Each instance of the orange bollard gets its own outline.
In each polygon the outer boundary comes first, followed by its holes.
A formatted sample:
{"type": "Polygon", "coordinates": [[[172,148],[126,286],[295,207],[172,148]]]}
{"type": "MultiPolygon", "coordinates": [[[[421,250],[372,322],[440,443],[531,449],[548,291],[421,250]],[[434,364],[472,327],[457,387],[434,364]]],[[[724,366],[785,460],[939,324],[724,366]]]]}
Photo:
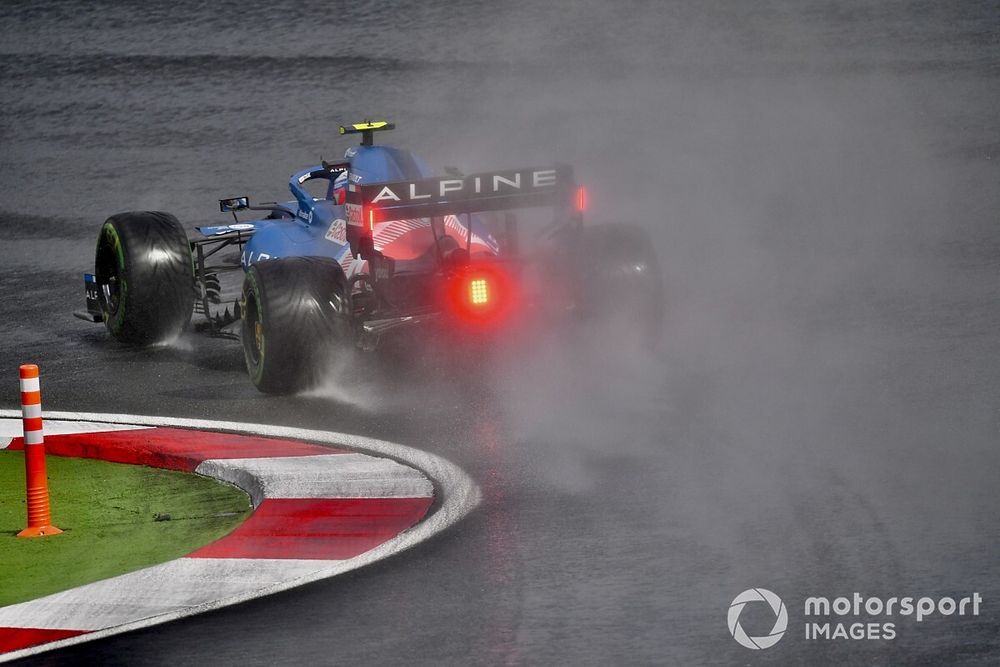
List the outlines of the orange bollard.
{"type": "Polygon", "coordinates": [[[20,365],[20,380],[26,479],[28,527],[19,533],[17,537],[34,537],[59,534],[64,531],[51,525],[48,487],[46,469],[38,366],[33,364],[20,365]]]}

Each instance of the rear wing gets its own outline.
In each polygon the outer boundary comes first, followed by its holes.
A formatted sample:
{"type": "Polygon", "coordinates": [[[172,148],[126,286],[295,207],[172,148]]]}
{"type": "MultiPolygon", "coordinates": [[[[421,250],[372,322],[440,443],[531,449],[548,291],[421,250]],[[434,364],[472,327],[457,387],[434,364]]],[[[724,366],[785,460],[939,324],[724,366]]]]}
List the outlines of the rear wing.
{"type": "Polygon", "coordinates": [[[576,195],[572,169],[569,165],[557,165],[552,167],[519,169],[473,174],[461,177],[453,176],[367,185],[353,183],[349,185],[345,206],[349,225],[370,233],[379,222],[533,207],[571,208],[576,195]]]}

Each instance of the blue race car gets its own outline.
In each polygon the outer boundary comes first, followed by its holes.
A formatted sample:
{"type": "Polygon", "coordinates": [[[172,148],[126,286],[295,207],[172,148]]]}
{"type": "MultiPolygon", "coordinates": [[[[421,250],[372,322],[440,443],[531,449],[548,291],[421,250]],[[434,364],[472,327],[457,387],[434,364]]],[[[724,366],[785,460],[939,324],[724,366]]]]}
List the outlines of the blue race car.
{"type": "Polygon", "coordinates": [[[195,328],[210,335],[241,339],[250,379],[260,391],[285,394],[309,387],[319,379],[328,359],[346,346],[373,350],[388,336],[434,325],[452,333],[480,336],[528,316],[547,315],[586,317],[608,314],[619,316],[651,343],[659,338],[664,309],[662,281],[651,243],[642,228],[624,224],[583,226],[586,192],[574,183],[572,169],[564,165],[496,171],[465,175],[450,167],[445,176],[434,176],[425,163],[409,151],[374,143],[374,132],[394,129],[391,123],[376,120],[339,128],[341,134],[361,134],[361,144],[347,149],[343,161],[307,168],[290,177],[291,201],[251,205],[248,196],[220,200],[220,211],[232,213],[234,223],[196,227],[200,237],[191,239],[176,218],[168,213],[147,211],[121,213],[108,218],[99,233],[94,273],[85,275],[87,310],[76,315],[92,322],[104,322],[113,339],[139,347],[171,340],[188,327],[196,314],[195,328]],[[530,220],[538,232],[529,240],[522,238],[530,220]],[[256,211],[256,217],[239,220],[238,211],[256,211]]]}

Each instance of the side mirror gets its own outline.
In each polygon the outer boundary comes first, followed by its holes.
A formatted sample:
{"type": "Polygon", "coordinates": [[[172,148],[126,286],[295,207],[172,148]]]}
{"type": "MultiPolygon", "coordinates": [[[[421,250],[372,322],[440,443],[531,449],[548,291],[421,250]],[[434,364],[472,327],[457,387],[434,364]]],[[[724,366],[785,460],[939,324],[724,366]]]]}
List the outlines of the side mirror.
{"type": "Polygon", "coordinates": [[[220,212],[233,212],[249,208],[250,205],[248,197],[244,196],[245,197],[240,197],[224,199],[219,200],[220,208],[220,212]]]}

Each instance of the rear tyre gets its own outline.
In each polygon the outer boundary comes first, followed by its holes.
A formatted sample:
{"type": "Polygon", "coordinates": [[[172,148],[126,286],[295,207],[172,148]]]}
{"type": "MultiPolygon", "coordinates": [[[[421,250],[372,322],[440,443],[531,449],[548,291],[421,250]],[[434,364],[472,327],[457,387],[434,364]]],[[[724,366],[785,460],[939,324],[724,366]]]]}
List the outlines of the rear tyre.
{"type": "Polygon", "coordinates": [[[646,346],[652,348],[658,343],[662,335],[665,306],[664,287],[658,261],[649,235],[642,227],[625,224],[605,224],[584,228],[581,232],[578,259],[579,284],[578,307],[584,318],[605,320],[620,328],[635,331],[646,346]]]}
{"type": "Polygon", "coordinates": [[[99,299],[107,330],[117,340],[128,345],[147,345],[168,341],[181,333],[191,319],[194,297],[194,278],[190,247],[185,231],[174,216],[163,212],[142,211],[117,214],[107,219],[101,230],[97,245],[95,264],[96,281],[105,294],[99,299]]]}
{"type": "Polygon", "coordinates": [[[332,259],[316,257],[292,257],[255,263],[245,275],[243,290],[243,317],[241,335],[245,358],[251,381],[262,392],[279,394],[292,393],[314,386],[337,349],[344,350],[350,340],[350,325],[347,295],[347,282],[342,267],[332,259]]]}

